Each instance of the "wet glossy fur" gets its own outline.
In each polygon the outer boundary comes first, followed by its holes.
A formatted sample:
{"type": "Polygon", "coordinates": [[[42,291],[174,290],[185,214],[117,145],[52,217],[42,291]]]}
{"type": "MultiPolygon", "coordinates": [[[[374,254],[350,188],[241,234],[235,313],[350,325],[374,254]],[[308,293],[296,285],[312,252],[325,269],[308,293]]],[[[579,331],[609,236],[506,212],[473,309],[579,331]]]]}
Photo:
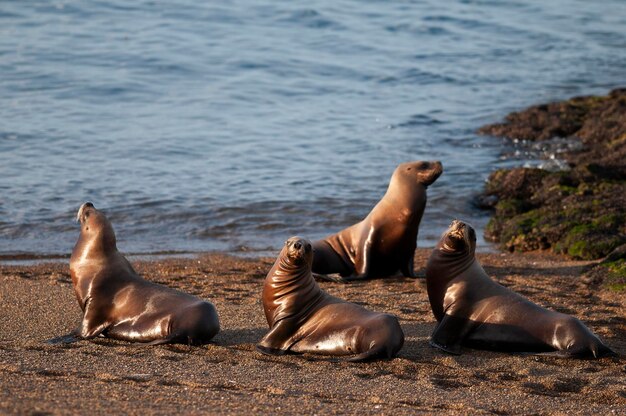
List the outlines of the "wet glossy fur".
{"type": "Polygon", "coordinates": [[[51,341],[56,342],[71,342],[82,339],[89,339],[100,335],[121,340],[149,343],[176,343],[201,344],[209,341],[219,332],[219,322],[216,309],[211,303],[181,292],[148,281],[140,277],[121,253],[117,251],[115,234],[109,220],[91,204],[86,202],[78,211],[78,220],[81,224],[81,233],[70,260],[70,271],[77,299],[84,314],[80,327],[71,334],[51,341]]]}
{"type": "Polygon", "coordinates": [[[343,356],[356,361],[377,358],[391,358],[397,354],[404,342],[404,335],[396,317],[389,314],[372,312],[360,306],[329,295],[319,288],[311,273],[312,247],[308,240],[293,237],[287,241],[278,258],[266,278],[263,291],[263,307],[270,329],[257,346],[258,350],[266,354],[278,355],[290,352],[343,356]]]}
{"type": "Polygon", "coordinates": [[[404,276],[415,277],[413,261],[419,227],[426,204],[426,190],[441,174],[443,169],[440,162],[424,162],[420,161],[401,164],[394,171],[386,193],[364,220],[322,240],[313,243],[315,253],[312,269],[314,273],[321,275],[336,273],[341,275],[342,279],[329,279],[341,281],[391,276],[400,273],[404,276]]]}
{"type": "Polygon", "coordinates": [[[459,221],[454,221],[441,239],[431,255],[426,267],[427,289],[432,309],[438,323],[431,337],[431,345],[453,354],[461,354],[461,346],[512,352],[551,352],[563,356],[588,357],[600,357],[606,355],[615,355],[591,331],[576,318],[540,307],[507,288],[493,281],[475,258],[476,237],[473,228],[459,221]]]}

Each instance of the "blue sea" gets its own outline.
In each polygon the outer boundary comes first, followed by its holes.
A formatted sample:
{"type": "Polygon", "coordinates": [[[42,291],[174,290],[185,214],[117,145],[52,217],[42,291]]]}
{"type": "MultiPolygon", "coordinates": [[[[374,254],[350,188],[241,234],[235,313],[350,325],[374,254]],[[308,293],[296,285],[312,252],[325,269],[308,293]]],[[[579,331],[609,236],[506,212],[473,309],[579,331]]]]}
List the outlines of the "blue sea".
{"type": "Polygon", "coordinates": [[[471,203],[494,168],[540,162],[538,156],[509,141],[476,135],[478,126],[499,121],[509,112],[535,104],[579,95],[602,94],[626,83],[626,3],[622,0],[437,1],[323,0],[284,2],[262,0],[212,1],[49,1],[0,1],[0,256],[69,255],[80,231],[74,217],[81,203],[89,200],[108,214],[116,229],[120,251],[137,254],[215,251],[269,254],[296,233],[316,240],[362,219],[384,193],[396,164],[412,160],[442,160],[445,173],[431,188],[417,246],[431,247],[453,217],[474,223],[480,236],[489,216],[471,203]]]}

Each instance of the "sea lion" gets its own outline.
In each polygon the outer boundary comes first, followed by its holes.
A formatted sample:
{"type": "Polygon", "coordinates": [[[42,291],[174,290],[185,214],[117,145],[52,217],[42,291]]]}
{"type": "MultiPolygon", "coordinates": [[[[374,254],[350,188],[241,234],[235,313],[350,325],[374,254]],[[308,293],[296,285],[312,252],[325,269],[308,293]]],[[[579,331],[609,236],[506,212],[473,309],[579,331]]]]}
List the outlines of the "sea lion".
{"type": "Polygon", "coordinates": [[[389,314],[372,312],[360,306],[329,295],[320,288],[312,276],[311,267],[313,254],[312,245],[308,240],[297,237],[293,237],[287,240],[276,261],[266,277],[262,297],[264,310],[270,330],[257,345],[257,349],[264,354],[281,355],[288,352],[317,354],[339,356],[349,356],[348,361],[361,361],[376,358],[393,358],[402,347],[404,340],[404,335],[396,317],[389,314]]]}
{"type": "Polygon", "coordinates": [[[493,281],[475,258],[476,234],[472,227],[455,219],[441,238],[428,260],[426,269],[427,291],[434,315],[438,322],[431,336],[430,344],[451,354],[461,354],[461,345],[476,348],[512,352],[544,353],[551,352],[555,355],[573,357],[599,357],[616,354],[606,346],[585,326],[577,319],[568,315],[548,310],[533,303],[507,288],[493,281]]]}
{"type": "Polygon", "coordinates": [[[335,234],[313,243],[315,254],[312,267],[313,273],[328,280],[343,281],[391,276],[400,272],[403,276],[415,278],[415,274],[413,262],[419,225],[426,205],[426,190],[443,172],[441,161],[417,161],[400,164],[395,170],[392,176],[386,193],[364,220],[335,234]],[[324,275],[338,273],[342,278],[332,278],[324,275]]]}
{"type": "Polygon", "coordinates": [[[75,293],[80,306],[84,313],[80,327],[67,336],[56,338],[49,341],[67,343],[96,337],[101,334],[107,337],[121,340],[154,344],[171,343],[204,344],[211,340],[219,332],[219,321],[217,311],[211,303],[192,296],[145,280],[138,275],[124,256],[117,250],[115,233],[107,217],[90,203],[85,203],[79,209],[77,219],[81,225],[81,233],[70,258],[70,270],[75,293]]]}

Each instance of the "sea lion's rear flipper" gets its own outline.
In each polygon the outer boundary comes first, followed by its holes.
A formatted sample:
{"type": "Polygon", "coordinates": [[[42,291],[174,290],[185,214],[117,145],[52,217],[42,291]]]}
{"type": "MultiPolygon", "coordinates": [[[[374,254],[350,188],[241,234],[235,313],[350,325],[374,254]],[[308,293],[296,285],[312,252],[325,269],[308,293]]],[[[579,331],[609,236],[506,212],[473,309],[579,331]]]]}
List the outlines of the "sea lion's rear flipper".
{"type": "Polygon", "coordinates": [[[376,347],[362,353],[344,358],[342,361],[353,362],[363,362],[372,360],[377,359],[389,359],[394,358],[388,356],[387,352],[387,348],[384,344],[380,346],[376,347]]]}
{"type": "Polygon", "coordinates": [[[443,351],[450,354],[456,355],[460,355],[462,354],[462,350],[460,345],[458,344],[452,344],[454,345],[446,344],[441,344],[435,341],[431,338],[429,342],[430,345],[443,351]]]}
{"type": "Polygon", "coordinates": [[[587,329],[588,335],[591,339],[580,340],[580,342],[571,346],[567,350],[561,351],[568,354],[569,357],[586,359],[584,358],[596,359],[606,357],[620,357],[617,353],[604,344],[600,339],[588,330],[587,329]]]}
{"type": "Polygon", "coordinates": [[[83,339],[77,335],[77,330],[74,331],[68,334],[50,339],[45,341],[46,343],[51,344],[69,344],[80,341],[83,339]]]}
{"type": "Polygon", "coordinates": [[[621,356],[616,352],[607,346],[601,343],[600,347],[595,356],[595,358],[611,357],[618,358],[621,356]]]}
{"type": "Polygon", "coordinates": [[[577,357],[577,355],[571,353],[564,350],[556,350],[558,351],[540,352],[535,352],[521,353],[524,355],[540,356],[544,357],[561,358],[570,358],[577,357]]]}
{"type": "Polygon", "coordinates": [[[290,338],[293,334],[293,323],[287,319],[283,319],[274,325],[266,335],[261,340],[255,348],[260,352],[267,355],[282,355],[286,354],[291,346],[290,338]]]}
{"type": "Polygon", "coordinates": [[[446,314],[433,331],[430,341],[430,345],[451,354],[459,355],[462,353],[461,346],[463,341],[471,329],[471,326],[467,319],[457,317],[446,314]]]}
{"type": "Polygon", "coordinates": [[[171,335],[167,337],[146,342],[139,343],[140,346],[155,346],[167,344],[181,344],[191,346],[197,346],[209,344],[214,344],[213,342],[207,341],[200,338],[196,338],[189,336],[171,335]]]}
{"type": "Polygon", "coordinates": [[[328,281],[338,283],[346,283],[346,282],[345,278],[335,274],[331,275],[321,274],[313,274],[313,277],[317,280],[328,281]]]}
{"type": "Polygon", "coordinates": [[[608,347],[601,343],[590,348],[587,348],[575,350],[561,350],[546,352],[534,353],[534,355],[561,358],[595,359],[606,357],[620,357],[617,353],[608,347]]]}
{"type": "Polygon", "coordinates": [[[367,278],[363,276],[353,275],[349,275],[345,276],[339,276],[335,277],[333,281],[339,283],[343,283],[345,284],[354,281],[366,279],[367,278]]]}
{"type": "MultiPolygon", "coordinates": [[[[152,341],[140,343],[137,345],[144,346],[153,346],[167,344],[173,343],[176,339],[178,337],[174,336],[171,336],[166,338],[158,339],[152,341]]],[[[188,344],[191,345],[193,344],[188,344]]]]}

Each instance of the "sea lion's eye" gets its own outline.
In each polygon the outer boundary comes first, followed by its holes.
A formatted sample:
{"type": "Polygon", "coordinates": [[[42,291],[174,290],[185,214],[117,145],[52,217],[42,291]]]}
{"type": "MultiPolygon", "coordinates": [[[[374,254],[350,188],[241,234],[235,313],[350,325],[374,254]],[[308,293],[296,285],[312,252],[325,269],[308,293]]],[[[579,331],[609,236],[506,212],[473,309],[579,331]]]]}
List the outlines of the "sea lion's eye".
{"type": "Polygon", "coordinates": [[[305,247],[305,252],[308,253],[311,251],[311,244],[309,244],[307,243],[305,247]]]}

